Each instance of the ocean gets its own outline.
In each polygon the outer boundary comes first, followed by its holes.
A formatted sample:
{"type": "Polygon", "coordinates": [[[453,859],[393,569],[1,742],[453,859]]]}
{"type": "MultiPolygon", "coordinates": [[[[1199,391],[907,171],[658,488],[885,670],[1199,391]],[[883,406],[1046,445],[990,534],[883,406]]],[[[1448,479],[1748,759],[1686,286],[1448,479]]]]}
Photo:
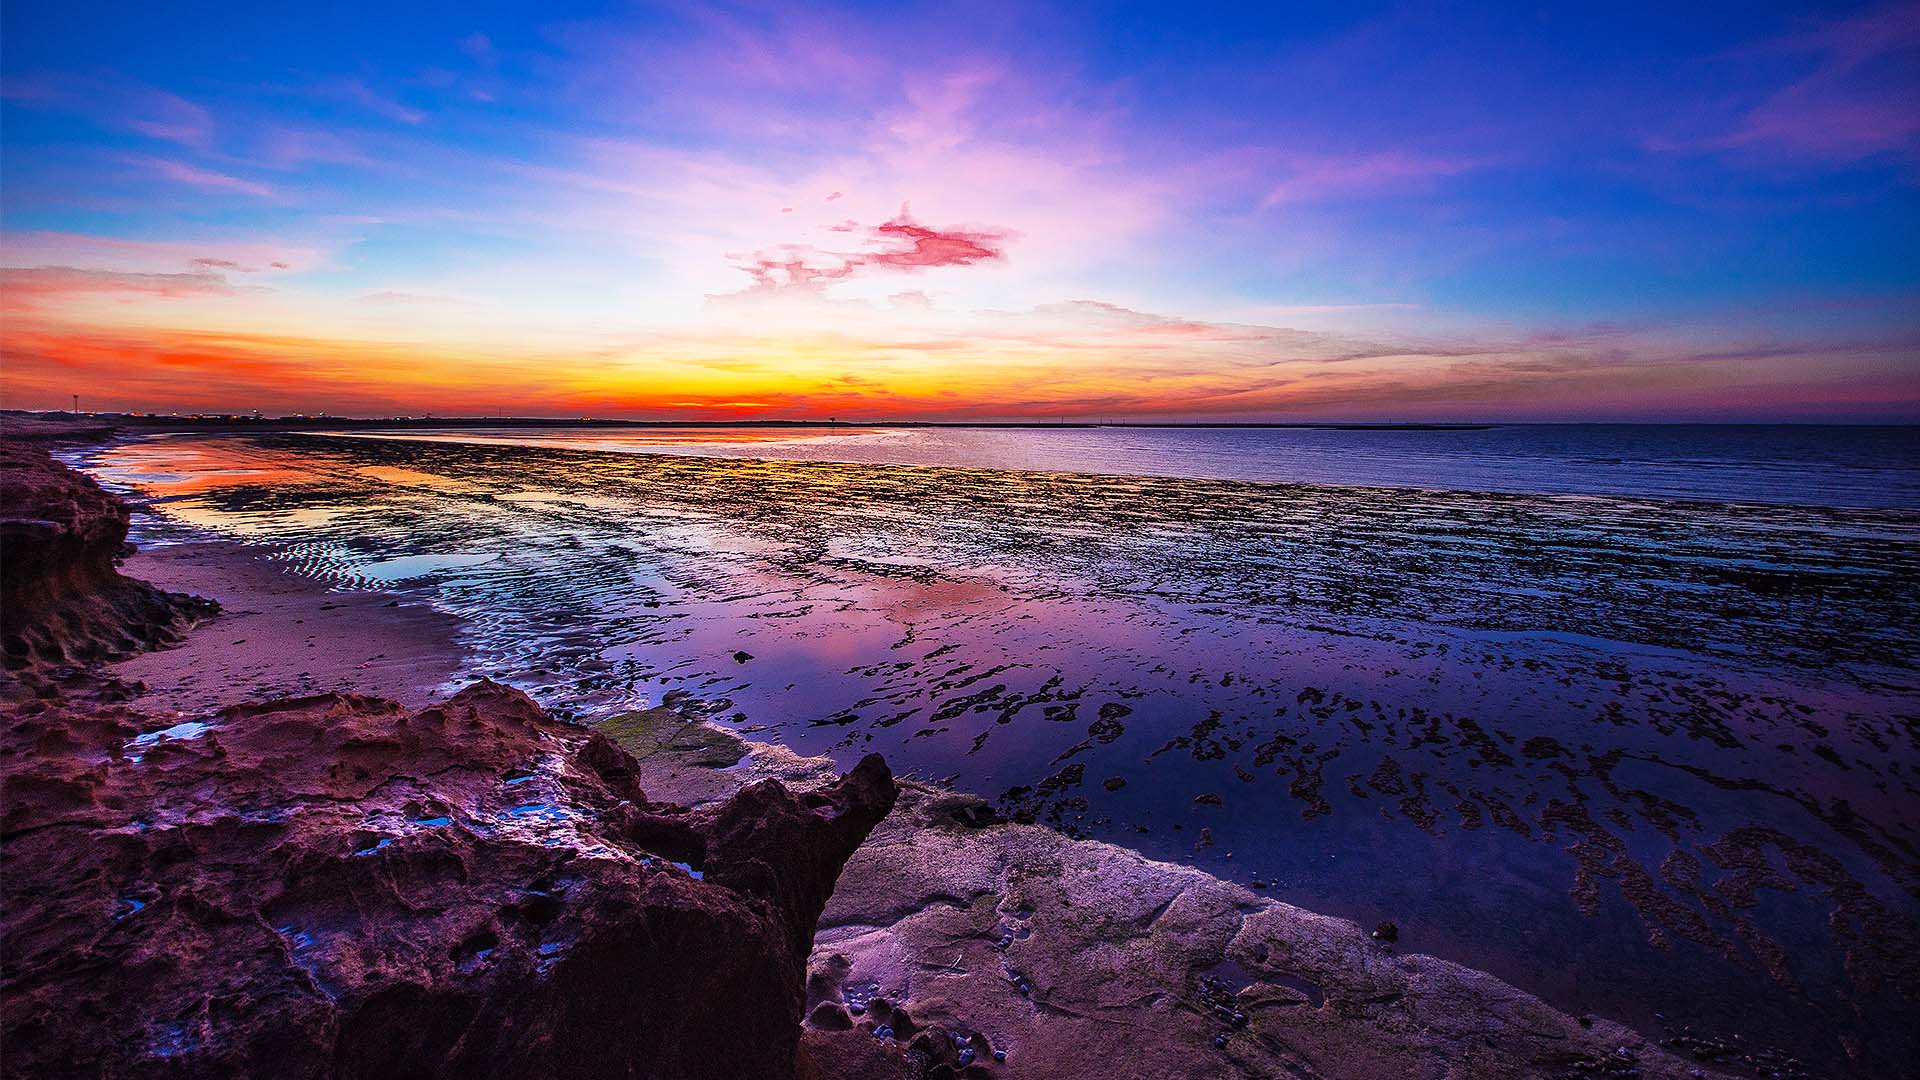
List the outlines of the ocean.
{"type": "Polygon", "coordinates": [[[73,460],[141,502],[138,542],[241,539],[299,572],[347,587],[389,588],[461,615],[472,672],[505,679],[580,722],[671,700],[743,734],[849,762],[878,749],[896,769],[989,797],[1003,813],[1200,867],[1318,912],[1398,924],[1402,946],[1489,970],[1565,1009],[1613,1015],[1655,1033],[1680,1025],[1777,1046],[1808,1061],[1844,1062],[1843,1036],[1867,1062],[1909,1060],[1916,1048],[1896,987],[1914,981],[1920,849],[1920,431],[1910,428],[1570,426],[1426,430],[1239,428],[601,428],[137,437],[73,460]]]}
{"type": "Polygon", "coordinates": [[[1532,494],[1585,494],[1836,507],[1920,508],[1920,427],[1808,425],[1668,425],[1576,424],[1451,427],[853,427],[828,429],[786,427],[506,428],[376,434],[470,444],[543,446],[603,451],[862,463],[1532,494]]]}

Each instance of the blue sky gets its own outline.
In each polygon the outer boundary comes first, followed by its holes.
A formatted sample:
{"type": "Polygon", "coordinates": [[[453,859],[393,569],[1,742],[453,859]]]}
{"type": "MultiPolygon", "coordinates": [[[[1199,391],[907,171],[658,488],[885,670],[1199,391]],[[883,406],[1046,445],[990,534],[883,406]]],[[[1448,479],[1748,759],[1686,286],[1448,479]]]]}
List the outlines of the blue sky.
{"type": "Polygon", "coordinates": [[[448,411],[512,385],[532,410],[654,416],[855,414],[952,418],[1089,413],[1166,417],[1920,419],[1920,5],[1668,5],[1631,10],[1547,6],[1329,5],[1218,12],[1191,5],[842,7],[800,15],[783,6],[195,5],[190,8],[8,4],[0,66],[0,216],[7,276],[6,404],[56,404],[71,383],[129,371],[126,407],[399,409],[425,401],[448,411]]]}

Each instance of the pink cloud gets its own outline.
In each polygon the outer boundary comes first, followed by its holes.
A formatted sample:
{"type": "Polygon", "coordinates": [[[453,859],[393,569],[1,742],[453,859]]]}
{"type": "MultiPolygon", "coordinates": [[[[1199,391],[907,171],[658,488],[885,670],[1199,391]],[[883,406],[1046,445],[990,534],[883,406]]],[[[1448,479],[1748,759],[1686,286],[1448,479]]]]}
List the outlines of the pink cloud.
{"type": "MultiPolygon", "coordinates": [[[[734,258],[737,267],[752,279],[749,291],[787,290],[818,291],[833,282],[845,280],[872,267],[912,272],[923,268],[967,266],[1004,259],[1006,243],[1014,236],[1009,230],[965,227],[933,228],[914,221],[905,205],[896,216],[880,225],[864,228],[868,251],[832,252],[807,245],[789,244],[734,258]]],[[[850,222],[831,231],[850,232],[858,227],[850,222]]]]}
{"type": "Polygon", "coordinates": [[[119,78],[42,77],[25,80],[9,78],[0,90],[0,97],[34,108],[55,110],[84,116],[105,127],[128,131],[149,138],[204,150],[212,146],[216,130],[215,119],[205,107],[178,95],[119,78]]]}
{"type": "Polygon", "coordinates": [[[231,295],[237,291],[222,275],[207,267],[188,273],[142,273],[99,270],[60,266],[44,266],[27,268],[0,268],[0,292],[7,308],[14,310],[40,309],[80,296],[100,296],[127,299],[158,297],[170,299],[215,295],[231,295]]]}
{"type": "Polygon", "coordinates": [[[1920,156],[1920,111],[1913,103],[1919,87],[1912,74],[1920,57],[1920,3],[1903,3],[1843,20],[1812,24],[1802,32],[1746,50],[1742,55],[1764,57],[1786,54],[1813,58],[1814,69],[1749,106],[1716,135],[1652,140],[1654,149],[1762,151],[1821,162],[1849,162],[1887,153],[1920,156]]]}
{"type": "Polygon", "coordinates": [[[215,124],[210,113],[202,107],[170,93],[154,91],[143,95],[130,111],[126,122],[131,129],[148,137],[203,149],[212,142],[215,124]]]}
{"type": "Polygon", "coordinates": [[[999,230],[933,229],[913,222],[905,206],[896,218],[873,228],[872,235],[881,243],[895,245],[890,249],[878,251],[866,257],[865,261],[872,264],[900,268],[971,265],[978,262],[999,260],[1004,257],[1004,244],[1009,237],[1006,232],[999,230]]]}
{"type": "Polygon", "coordinates": [[[1920,3],[1906,2],[1891,5],[1844,20],[1814,25],[1802,33],[1776,43],[1780,49],[1821,52],[1828,55],[1834,63],[1844,67],[1853,67],[1892,52],[1920,46],[1920,3]]]}
{"type": "Polygon", "coordinates": [[[1747,115],[1737,129],[1715,142],[1726,148],[1763,146],[1806,157],[1844,161],[1910,148],[1920,136],[1920,109],[1910,102],[1872,94],[1862,94],[1820,79],[1811,79],[1785,89],[1747,115]]]}

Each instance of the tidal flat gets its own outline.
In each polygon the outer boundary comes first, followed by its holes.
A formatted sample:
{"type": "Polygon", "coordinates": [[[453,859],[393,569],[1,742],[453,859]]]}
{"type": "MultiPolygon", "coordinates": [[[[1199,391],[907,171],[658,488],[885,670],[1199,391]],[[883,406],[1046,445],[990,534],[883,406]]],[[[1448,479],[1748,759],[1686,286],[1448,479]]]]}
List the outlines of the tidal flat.
{"type": "Polygon", "coordinates": [[[599,453],[559,448],[256,434],[136,439],[70,457],[145,507],[140,544],[237,539],[315,581],[412,595],[456,617],[469,671],[512,683],[558,714],[585,723],[668,703],[758,740],[850,764],[877,750],[899,771],[989,798],[999,813],[1189,864],[1305,908],[1397,928],[1400,946],[1488,970],[1566,1010],[1619,1018],[1658,1038],[1735,1040],[1832,1072],[1912,1060],[1920,913],[1920,688],[1920,512],[1608,497],[1515,495],[954,468],[599,453]]]}

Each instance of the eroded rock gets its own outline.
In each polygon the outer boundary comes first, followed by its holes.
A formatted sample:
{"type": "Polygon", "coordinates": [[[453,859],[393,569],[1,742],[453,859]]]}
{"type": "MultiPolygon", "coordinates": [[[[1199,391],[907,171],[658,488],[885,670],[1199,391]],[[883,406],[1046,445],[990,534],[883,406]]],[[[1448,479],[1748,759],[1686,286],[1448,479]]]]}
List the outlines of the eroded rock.
{"type": "Polygon", "coordinates": [[[87,478],[54,461],[42,447],[0,439],[0,649],[12,686],[40,684],[34,670],[76,664],[123,654],[172,640],[188,626],[218,609],[211,601],[163,591],[120,574],[115,565],[124,552],[129,520],[128,507],[87,478]]]}
{"type": "Polygon", "coordinates": [[[19,1076],[513,1076],[788,1077],[796,1075],[805,962],[815,923],[843,863],[894,802],[894,783],[882,760],[872,755],[841,780],[798,795],[769,780],[695,810],[650,803],[636,782],[636,761],[603,736],[550,719],[520,692],[483,681],[443,704],[412,712],[377,698],[335,694],[246,705],[164,730],[128,709],[28,702],[9,715],[0,751],[5,879],[4,1072],[19,1076]]]}

